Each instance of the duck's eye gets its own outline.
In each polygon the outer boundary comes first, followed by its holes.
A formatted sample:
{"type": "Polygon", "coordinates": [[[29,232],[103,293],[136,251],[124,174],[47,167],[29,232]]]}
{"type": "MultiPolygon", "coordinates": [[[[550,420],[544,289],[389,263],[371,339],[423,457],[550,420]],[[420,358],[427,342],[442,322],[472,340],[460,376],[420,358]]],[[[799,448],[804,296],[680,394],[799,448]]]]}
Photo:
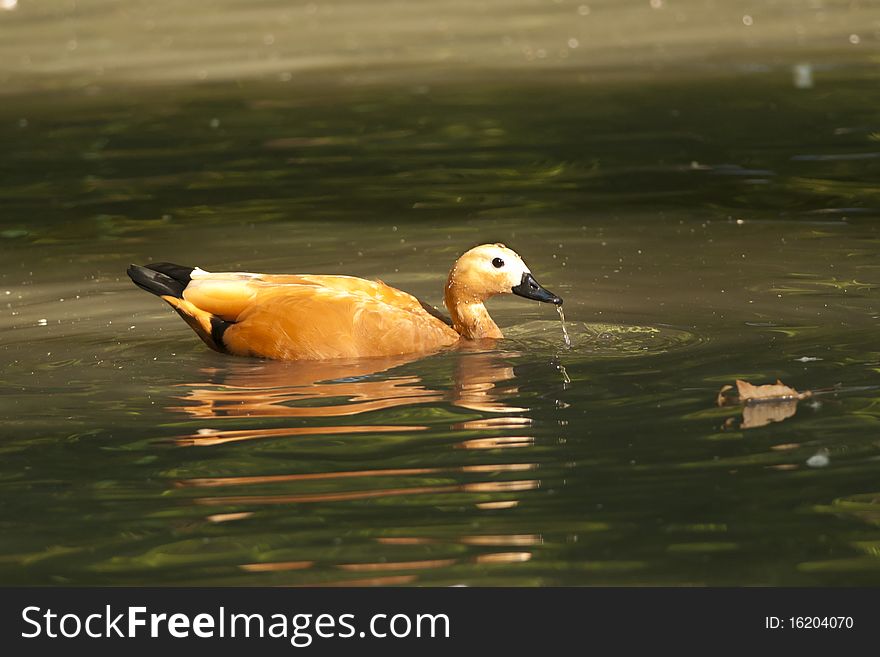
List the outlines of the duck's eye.
{"type": "Polygon", "coordinates": [[[500,268],[504,266],[504,262],[501,258],[495,257],[492,261],[493,266],[496,268],[500,268]]]}

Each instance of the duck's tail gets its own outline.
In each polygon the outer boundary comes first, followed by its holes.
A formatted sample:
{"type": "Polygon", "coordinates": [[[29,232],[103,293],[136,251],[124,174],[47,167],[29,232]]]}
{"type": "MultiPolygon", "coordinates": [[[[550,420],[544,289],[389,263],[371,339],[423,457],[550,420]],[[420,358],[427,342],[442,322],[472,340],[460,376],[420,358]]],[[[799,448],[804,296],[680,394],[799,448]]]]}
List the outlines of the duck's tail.
{"type": "Polygon", "coordinates": [[[168,263],[156,263],[144,266],[130,265],[127,271],[128,275],[137,286],[159,296],[169,296],[181,298],[184,290],[191,280],[191,274],[195,268],[168,263]]]}
{"type": "Polygon", "coordinates": [[[200,308],[183,298],[184,291],[191,280],[191,275],[195,268],[168,263],[156,263],[144,266],[130,265],[127,271],[128,275],[137,286],[160,297],[172,306],[178,313],[209,347],[223,353],[227,352],[223,342],[223,333],[232,324],[200,308]]]}

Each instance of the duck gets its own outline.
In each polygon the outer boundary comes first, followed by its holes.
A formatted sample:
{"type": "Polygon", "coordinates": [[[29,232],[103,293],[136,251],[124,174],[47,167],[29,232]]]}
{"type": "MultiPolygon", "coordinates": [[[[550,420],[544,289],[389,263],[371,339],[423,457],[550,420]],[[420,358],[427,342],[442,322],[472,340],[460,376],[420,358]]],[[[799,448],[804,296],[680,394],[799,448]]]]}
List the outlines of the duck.
{"type": "Polygon", "coordinates": [[[505,337],[484,306],[487,299],[500,294],[512,294],[532,300],[559,305],[564,300],[539,284],[520,255],[502,243],[475,246],[459,256],[449,272],[443,296],[449,317],[414,296],[381,282],[346,275],[264,274],[241,272],[214,272],[166,262],[130,266],[126,272],[135,285],[164,299],[211,349],[226,354],[289,361],[304,361],[381,357],[434,352],[447,347],[483,340],[497,340],[505,337]]]}

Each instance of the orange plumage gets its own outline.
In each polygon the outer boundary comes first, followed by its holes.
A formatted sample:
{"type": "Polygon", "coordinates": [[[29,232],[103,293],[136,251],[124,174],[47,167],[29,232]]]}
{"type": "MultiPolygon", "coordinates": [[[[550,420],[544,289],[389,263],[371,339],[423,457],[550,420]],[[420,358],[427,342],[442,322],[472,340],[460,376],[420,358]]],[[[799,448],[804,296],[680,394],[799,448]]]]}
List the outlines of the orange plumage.
{"type": "Polygon", "coordinates": [[[563,301],[537,284],[519,255],[500,244],[478,246],[465,253],[453,266],[447,282],[445,300],[452,317],[451,322],[410,294],[381,283],[348,276],[318,275],[275,275],[240,273],[215,273],[165,263],[140,267],[132,264],[127,273],[137,285],[164,298],[211,348],[230,354],[288,360],[319,360],[341,358],[375,357],[435,351],[463,339],[496,338],[503,337],[482,302],[498,293],[515,293],[525,297],[556,303],[563,301]]]}

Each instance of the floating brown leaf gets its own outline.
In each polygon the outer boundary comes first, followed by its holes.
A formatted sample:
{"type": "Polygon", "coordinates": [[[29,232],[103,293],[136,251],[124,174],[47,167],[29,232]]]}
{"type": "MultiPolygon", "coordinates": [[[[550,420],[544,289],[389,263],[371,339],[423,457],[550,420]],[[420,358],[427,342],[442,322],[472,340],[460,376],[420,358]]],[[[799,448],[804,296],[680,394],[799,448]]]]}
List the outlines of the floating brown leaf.
{"type": "Polygon", "coordinates": [[[785,385],[779,380],[774,384],[769,384],[756,386],[743,380],[736,380],[736,385],[741,403],[768,401],[780,401],[800,400],[811,396],[813,392],[809,391],[801,393],[791,387],[785,385]]]}
{"type": "MultiPolygon", "coordinates": [[[[718,392],[717,405],[722,406],[737,404],[744,406],[742,420],[738,425],[740,429],[758,428],[774,422],[779,422],[791,417],[796,413],[798,401],[812,396],[812,391],[799,392],[795,389],[784,384],[779,379],[775,384],[755,385],[743,380],[736,380],[736,395],[731,394],[735,387],[727,384],[718,392]]],[[[733,428],[737,425],[732,417],[725,422],[725,428],[733,428]]]]}

